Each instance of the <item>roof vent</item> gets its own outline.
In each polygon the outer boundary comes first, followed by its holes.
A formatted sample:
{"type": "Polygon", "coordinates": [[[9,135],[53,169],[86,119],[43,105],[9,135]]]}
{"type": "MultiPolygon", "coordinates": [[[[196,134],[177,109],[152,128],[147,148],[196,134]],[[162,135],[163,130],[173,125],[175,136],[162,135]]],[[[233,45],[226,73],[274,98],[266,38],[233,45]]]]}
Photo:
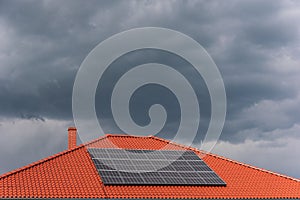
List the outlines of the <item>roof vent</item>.
{"type": "Polygon", "coordinates": [[[77,138],[76,134],[77,136],[77,129],[74,127],[69,127],[68,130],[68,149],[71,149],[77,146],[77,141],[76,136],[77,138]]]}

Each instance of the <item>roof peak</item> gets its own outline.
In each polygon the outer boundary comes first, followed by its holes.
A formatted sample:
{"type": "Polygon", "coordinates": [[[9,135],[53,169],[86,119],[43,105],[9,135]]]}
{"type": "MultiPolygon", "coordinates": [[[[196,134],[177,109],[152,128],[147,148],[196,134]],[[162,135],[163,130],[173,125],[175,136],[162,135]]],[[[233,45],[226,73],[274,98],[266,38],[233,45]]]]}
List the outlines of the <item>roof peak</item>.
{"type": "MultiPolygon", "coordinates": [[[[155,136],[151,135],[147,136],[142,136],[123,134],[105,134],[105,135],[91,141],[84,144],[81,144],[72,149],[68,149],[58,153],[32,163],[28,165],[22,167],[0,175],[0,179],[1,179],[12,174],[14,174],[24,170],[35,166],[41,164],[45,162],[64,155],[82,148],[89,148],[88,146],[110,137],[141,138],[158,140],[165,143],[168,143],[187,150],[191,150],[199,154],[203,154],[215,157],[216,158],[224,160],[240,165],[260,171],[274,175],[284,178],[286,178],[295,181],[300,182],[300,180],[292,177],[274,172],[261,168],[250,165],[218,155],[210,152],[206,152],[198,149],[194,147],[191,147],[179,144],[172,141],[155,136]]],[[[108,148],[106,147],[101,147],[104,148],[108,148]]]]}
{"type": "Polygon", "coordinates": [[[155,137],[152,135],[145,136],[137,135],[131,135],[123,133],[106,133],[105,136],[110,137],[116,137],[114,136],[119,137],[135,137],[144,138],[155,137]]]}
{"type": "Polygon", "coordinates": [[[171,144],[170,149],[181,149],[192,150],[200,157],[204,152],[192,147],[188,147],[165,139],[154,136],[135,136],[123,134],[107,134],[87,143],[78,146],[72,149],[64,151],[13,171],[7,173],[0,176],[0,187],[3,186],[3,194],[0,189],[0,197],[17,197],[61,198],[65,197],[112,198],[165,198],[195,198],[199,199],[204,198],[251,198],[299,197],[299,188],[300,180],[245,164],[220,156],[211,153],[207,153],[203,160],[227,183],[228,187],[217,188],[208,186],[193,186],[142,186],[111,186],[107,187],[103,185],[102,181],[88,153],[88,148],[93,146],[99,148],[107,148],[112,147],[111,142],[114,142],[122,148],[128,147],[134,149],[146,148],[147,149],[159,149],[167,144],[171,144]],[[58,190],[63,187],[65,190],[58,190]],[[28,186],[24,188],[24,184],[28,186]]]}

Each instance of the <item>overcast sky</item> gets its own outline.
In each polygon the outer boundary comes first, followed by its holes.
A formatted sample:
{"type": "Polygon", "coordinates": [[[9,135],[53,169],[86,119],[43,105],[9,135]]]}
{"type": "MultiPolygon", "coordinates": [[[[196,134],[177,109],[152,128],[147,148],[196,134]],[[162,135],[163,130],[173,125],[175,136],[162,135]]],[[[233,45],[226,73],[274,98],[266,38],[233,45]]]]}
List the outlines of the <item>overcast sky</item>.
{"type": "MultiPolygon", "coordinates": [[[[212,152],[250,164],[294,177],[300,178],[300,45],[300,1],[255,0],[243,1],[85,1],[0,1],[0,174],[61,151],[67,149],[67,127],[74,125],[72,114],[72,89],[76,74],[84,58],[97,44],[114,34],[133,28],[150,26],[170,28],[181,32],[193,38],[205,48],[218,66],[224,81],[227,95],[227,116],[224,128],[218,144],[212,152]]],[[[100,123],[106,132],[113,133],[121,132],[114,123],[109,106],[111,87],[124,72],[134,66],[150,62],[157,62],[171,66],[189,78],[192,85],[197,85],[201,112],[201,119],[198,138],[194,140],[194,146],[200,145],[201,133],[206,131],[210,114],[210,102],[207,89],[201,77],[195,74],[187,62],[169,53],[155,50],[146,50],[129,53],[116,60],[110,67],[105,78],[100,80],[95,98],[104,100],[104,104],[95,104],[100,123]]],[[[178,127],[179,105],[174,95],[165,88],[155,85],[150,85],[139,89],[134,95],[130,104],[133,119],[140,125],[145,125],[150,122],[147,114],[149,106],[155,103],[163,104],[168,112],[167,126],[157,136],[171,138],[178,127]]]]}

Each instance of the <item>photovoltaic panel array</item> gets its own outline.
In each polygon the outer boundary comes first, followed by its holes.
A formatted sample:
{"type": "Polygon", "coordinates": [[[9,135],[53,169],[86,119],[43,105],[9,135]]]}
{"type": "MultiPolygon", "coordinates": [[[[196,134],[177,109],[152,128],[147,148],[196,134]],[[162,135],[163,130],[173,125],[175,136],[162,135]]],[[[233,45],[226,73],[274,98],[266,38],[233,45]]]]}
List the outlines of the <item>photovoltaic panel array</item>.
{"type": "Polygon", "coordinates": [[[102,180],[105,185],[202,185],[225,186],[226,184],[211,168],[207,166],[205,162],[192,151],[164,150],[157,150],[153,151],[149,150],[132,150],[116,149],[94,148],[89,148],[88,151],[100,175],[102,180]]]}

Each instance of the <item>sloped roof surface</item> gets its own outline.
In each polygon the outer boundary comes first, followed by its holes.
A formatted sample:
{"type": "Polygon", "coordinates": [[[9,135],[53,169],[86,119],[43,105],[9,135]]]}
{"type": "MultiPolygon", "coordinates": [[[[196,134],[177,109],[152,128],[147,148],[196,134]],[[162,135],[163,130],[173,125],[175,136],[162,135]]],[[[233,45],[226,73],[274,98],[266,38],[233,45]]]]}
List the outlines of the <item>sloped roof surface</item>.
{"type": "Polygon", "coordinates": [[[0,177],[0,198],[300,198],[300,181],[295,179],[250,166],[215,155],[211,154],[206,154],[202,159],[227,183],[226,187],[214,186],[108,186],[104,186],[98,173],[87,151],[88,147],[107,148],[114,148],[116,147],[130,149],[160,149],[164,147],[168,149],[187,149],[195,151],[199,156],[204,155],[200,151],[180,145],[171,143],[171,145],[166,146],[170,142],[153,136],[145,137],[140,137],[124,135],[107,135],[88,144],[77,147],[52,156],[11,172],[5,174],[0,177]]]}

